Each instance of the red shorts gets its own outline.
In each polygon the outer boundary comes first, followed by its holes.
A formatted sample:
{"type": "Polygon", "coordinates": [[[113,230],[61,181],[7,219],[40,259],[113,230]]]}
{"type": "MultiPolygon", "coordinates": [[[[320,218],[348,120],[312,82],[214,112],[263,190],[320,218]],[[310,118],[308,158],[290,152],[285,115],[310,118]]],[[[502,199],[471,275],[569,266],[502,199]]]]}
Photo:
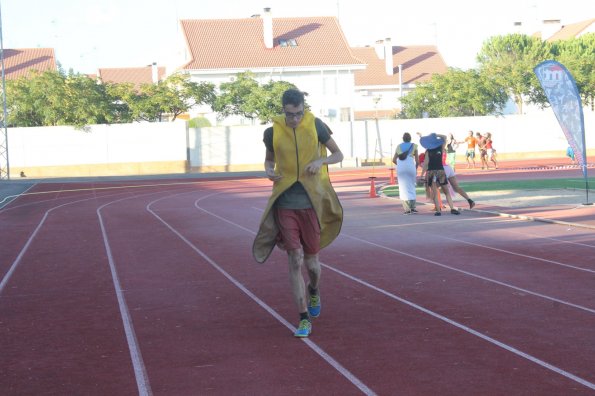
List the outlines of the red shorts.
{"type": "Polygon", "coordinates": [[[281,241],[287,250],[303,248],[305,254],[312,255],[317,254],[320,249],[320,228],[314,208],[304,209],[293,209],[275,208],[275,218],[279,228],[281,241]]]}

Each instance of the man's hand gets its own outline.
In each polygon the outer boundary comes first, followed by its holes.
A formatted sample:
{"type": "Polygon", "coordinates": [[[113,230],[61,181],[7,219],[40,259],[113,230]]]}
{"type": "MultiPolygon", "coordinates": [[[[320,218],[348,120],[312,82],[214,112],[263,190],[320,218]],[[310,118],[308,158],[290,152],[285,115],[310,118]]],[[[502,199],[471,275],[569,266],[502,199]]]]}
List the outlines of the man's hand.
{"type": "Polygon", "coordinates": [[[282,177],[281,175],[275,174],[274,168],[266,168],[265,171],[266,175],[268,178],[270,180],[274,182],[275,182],[281,179],[282,177]]]}
{"type": "Polygon", "coordinates": [[[305,170],[308,174],[313,175],[317,174],[324,163],[322,159],[318,159],[318,160],[313,161],[307,165],[306,164],[305,170]]]}

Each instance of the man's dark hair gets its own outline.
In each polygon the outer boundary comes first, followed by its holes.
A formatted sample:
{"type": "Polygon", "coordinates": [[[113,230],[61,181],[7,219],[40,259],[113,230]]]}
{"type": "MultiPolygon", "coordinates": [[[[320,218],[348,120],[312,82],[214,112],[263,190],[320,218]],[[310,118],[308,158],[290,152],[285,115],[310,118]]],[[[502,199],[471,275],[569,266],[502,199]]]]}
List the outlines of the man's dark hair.
{"type": "Polygon", "coordinates": [[[282,100],[282,106],[284,106],[288,104],[295,106],[303,105],[304,103],[304,93],[296,89],[288,89],[283,93],[282,100]]]}
{"type": "Polygon", "coordinates": [[[406,131],[403,135],[403,141],[406,142],[410,142],[411,140],[411,135],[407,132],[406,131]]]}

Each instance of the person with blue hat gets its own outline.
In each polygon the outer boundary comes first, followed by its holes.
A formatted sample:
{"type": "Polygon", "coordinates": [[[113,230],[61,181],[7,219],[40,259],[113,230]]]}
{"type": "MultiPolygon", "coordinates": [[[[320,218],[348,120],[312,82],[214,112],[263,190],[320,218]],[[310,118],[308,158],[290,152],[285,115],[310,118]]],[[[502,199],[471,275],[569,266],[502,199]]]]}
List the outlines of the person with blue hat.
{"type": "Polygon", "coordinates": [[[423,166],[427,170],[426,175],[426,182],[431,191],[434,204],[436,209],[435,216],[441,216],[441,206],[439,202],[439,192],[438,187],[440,186],[447,199],[447,201],[451,209],[451,214],[458,215],[461,213],[455,208],[448,187],[448,180],[443,165],[443,155],[446,143],[446,136],[433,133],[420,137],[420,143],[422,147],[426,148],[426,153],[423,166]]]}

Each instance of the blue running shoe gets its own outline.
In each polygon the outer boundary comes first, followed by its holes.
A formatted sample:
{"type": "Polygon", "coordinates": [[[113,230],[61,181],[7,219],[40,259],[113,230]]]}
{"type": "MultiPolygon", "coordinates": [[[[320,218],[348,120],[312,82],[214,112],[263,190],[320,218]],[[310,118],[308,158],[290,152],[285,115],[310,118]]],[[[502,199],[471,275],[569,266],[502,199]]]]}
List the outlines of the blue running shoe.
{"type": "Polygon", "coordinates": [[[308,337],[311,333],[311,323],[308,319],[304,319],[299,322],[299,323],[298,327],[295,332],[294,335],[295,337],[302,338],[308,337]]]}
{"type": "Polygon", "coordinates": [[[319,316],[321,311],[321,300],[319,295],[314,295],[310,294],[307,308],[310,316],[311,317],[315,318],[319,316]]]}

